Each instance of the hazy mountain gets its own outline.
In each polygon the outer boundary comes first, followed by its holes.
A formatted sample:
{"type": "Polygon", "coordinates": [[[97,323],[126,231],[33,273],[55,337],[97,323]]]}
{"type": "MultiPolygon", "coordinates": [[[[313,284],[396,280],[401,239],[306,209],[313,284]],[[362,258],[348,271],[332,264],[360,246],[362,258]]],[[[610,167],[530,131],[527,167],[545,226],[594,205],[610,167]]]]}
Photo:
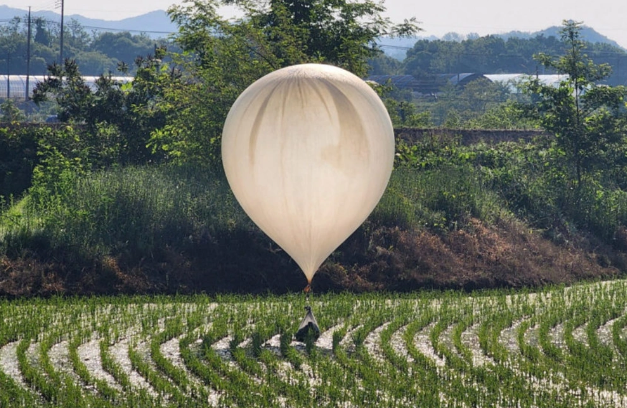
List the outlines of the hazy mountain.
{"type": "MultiPolygon", "coordinates": [[[[80,15],[65,15],[65,21],[76,20],[89,31],[103,29],[139,32],[144,32],[153,37],[162,37],[177,30],[176,24],[172,23],[164,10],[150,12],[139,16],[115,21],[87,18],[80,15]]],[[[398,59],[404,59],[406,50],[412,47],[418,39],[436,40],[440,38],[433,36],[419,36],[411,38],[381,38],[379,43],[386,54],[398,59]]],[[[529,32],[513,31],[495,35],[504,39],[511,37],[530,38],[538,35],[551,36],[558,36],[560,27],[554,26],[537,32],[529,32]]],[[[584,26],[582,33],[583,39],[595,43],[600,42],[619,47],[618,43],[599,33],[592,28],[584,26]]],[[[16,16],[23,17],[27,14],[27,10],[8,7],[3,5],[0,9],[0,21],[6,21],[16,16]]],[[[60,14],[52,11],[45,11],[41,12],[33,12],[33,16],[40,16],[55,22],[60,22],[60,14]]],[[[460,41],[468,37],[476,38],[478,34],[471,34],[467,35],[455,33],[447,33],[441,38],[447,40],[455,40],[460,41]]]]}
{"type": "Polygon", "coordinates": [[[439,38],[435,36],[424,37],[426,36],[416,36],[418,37],[398,38],[390,38],[388,37],[380,38],[377,42],[385,54],[389,56],[398,60],[402,60],[405,59],[407,50],[413,47],[415,43],[419,40],[425,39],[432,40],[436,40],[439,38]]]}
{"type": "MultiPolygon", "coordinates": [[[[480,36],[474,33],[466,35],[450,32],[441,37],[431,36],[420,36],[409,38],[381,38],[378,42],[385,54],[393,58],[400,60],[404,59],[408,49],[412,48],[416,41],[421,40],[434,40],[461,41],[470,38],[477,38],[480,36]]],[[[526,39],[541,35],[547,37],[552,36],[559,37],[559,30],[562,28],[556,25],[540,31],[532,32],[513,31],[501,34],[493,34],[505,40],[511,37],[516,37],[526,39]]],[[[584,26],[581,33],[583,39],[592,43],[606,43],[619,48],[624,49],[618,43],[599,33],[590,27],[584,26]]]]}
{"type": "MultiPolygon", "coordinates": [[[[528,32],[514,31],[495,35],[506,40],[511,37],[526,38],[532,38],[539,35],[542,35],[546,37],[554,36],[560,38],[559,30],[562,28],[558,26],[553,26],[546,29],[532,33],[528,32]]],[[[605,43],[623,49],[618,43],[599,33],[592,28],[587,26],[583,26],[581,32],[582,39],[591,43],[605,43]]]]}
{"type": "MultiPolygon", "coordinates": [[[[140,32],[144,32],[153,37],[164,37],[177,30],[176,25],[171,22],[166,12],[162,10],[154,11],[138,16],[115,21],[87,18],[76,14],[64,16],[64,21],[69,22],[72,18],[79,22],[87,31],[103,29],[107,30],[140,32]]],[[[0,21],[10,20],[14,17],[25,17],[29,11],[20,9],[8,7],[9,6],[0,6],[0,21]]],[[[31,16],[38,17],[42,17],[49,21],[60,22],[60,14],[52,11],[34,11],[31,16]]]]}

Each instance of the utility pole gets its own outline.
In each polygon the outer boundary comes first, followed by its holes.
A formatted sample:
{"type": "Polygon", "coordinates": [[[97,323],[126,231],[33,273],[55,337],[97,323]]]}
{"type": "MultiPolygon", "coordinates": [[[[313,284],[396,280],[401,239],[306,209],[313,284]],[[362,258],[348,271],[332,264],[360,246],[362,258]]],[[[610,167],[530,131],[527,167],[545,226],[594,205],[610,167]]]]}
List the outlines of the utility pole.
{"type": "Polygon", "coordinates": [[[27,41],[27,54],[26,77],[25,101],[28,101],[30,98],[29,91],[30,69],[30,63],[31,55],[30,51],[31,37],[31,7],[29,6],[28,20],[27,41]]]}
{"type": "Polygon", "coordinates": [[[64,43],[63,39],[64,33],[64,0],[57,0],[56,6],[61,8],[61,14],[60,35],[60,63],[62,66],[64,62],[63,57],[63,47],[64,43]]]}
{"type": "Polygon", "coordinates": [[[7,93],[6,98],[9,99],[10,99],[10,90],[11,92],[10,85],[10,75],[11,77],[10,70],[10,61],[11,55],[10,51],[7,55],[7,93]]]}

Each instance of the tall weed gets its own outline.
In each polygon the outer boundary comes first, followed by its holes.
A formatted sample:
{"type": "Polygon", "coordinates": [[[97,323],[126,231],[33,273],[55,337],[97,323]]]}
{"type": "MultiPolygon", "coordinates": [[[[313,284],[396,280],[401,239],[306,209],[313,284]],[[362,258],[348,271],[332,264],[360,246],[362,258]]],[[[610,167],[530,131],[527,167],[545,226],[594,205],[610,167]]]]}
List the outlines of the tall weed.
{"type": "Polygon", "coordinates": [[[452,228],[461,227],[470,217],[489,221],[493,221],[505,214],[502,201],[499,197],[472,167],[465,165],[448,165],[435,169],[424,170],[417,168],[399,167],[394,171],[387,190],[371,218],[377,225],[398,226],[408,229],[418,229],[425,228],[444,231],[452,228]]]}
{"type": "Polygon", "coordinates": [[[37,219],[52,247],[66,248],[88,257],[95,257],[126,252],[137,258],[154,255],[154,249],[172,246],[182,249],[194,240],[209,239],[216,230],[227,230],[239,224],[246,224],[246,219],[236,203],[224,179],[211,173],[190,168],[150,167],[127,167],[92,173],[83,177],[76,177],[64,184],[65,188],[47,199],[30,203],[20,215],[20,222],[9,223],[9,213],[2,218],[5,231],[5,246],[10,246],[16,234],[37,219]]]}

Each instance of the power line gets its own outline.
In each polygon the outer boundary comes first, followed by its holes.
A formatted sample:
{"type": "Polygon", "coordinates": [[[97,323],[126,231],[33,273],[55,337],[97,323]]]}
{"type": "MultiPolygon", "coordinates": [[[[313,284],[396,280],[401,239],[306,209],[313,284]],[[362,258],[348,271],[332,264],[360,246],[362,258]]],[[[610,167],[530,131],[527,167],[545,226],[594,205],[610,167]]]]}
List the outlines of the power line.
{"type": "Polygon", "coordinates": [[[38,2],[33,6],[33,9],[38,9],[47,8],[55,3],[55,0],[42,0],[38,2]]]}
{"type": "Polygon", "coordinates": [[[383,47],[396,49],[407,50],[413,49],[413,47],[400,46],[383,44],[376,44],[380,47],[383,47]]]}
{"type": "Polygon", "coordinates": [[[142,30],[135,29],[117,28],[98,27],[96,26],[81,26],[84,28],[99,30],[106,31],[130,32],[146,33],[157,34],[174,34],[177,32],[165,31],[142,30]]]}
{"type": "MultiPolygon", "coordinates": [[[[94,9],[90,9],[78,8],[72,7],[72,11],[73,13],[82,12],[93,12],[102,13],[119,14],[119,10],[110,10],[94,9]]],[[[130,14],[131,13],[137,13],[137,15],[139,15],[147,13],[148,12],[144,9],[133,9],[125,8],[125,12],[130,14]]],[[[131,17],[125,17],[122,19],[133,18],[131,17]]],[[[154,10],[157,11],[162,11],[160,10],[154,10]]]]}
{"type": "Polygon", "coordinates": [[[57,8],[56,5],[56,0],[46,0],[44,1],[39,3],[39,5],[34,6],[33,8],[36,12],[49,11],[55,12],[53,11],[57,8]]]}
{"type": "Polygon", "coordinates": [[[56,3],[54,2],[50,2],[50,3],[45,5],[40,8],[39,8],[34,12],[54,12],[55,9],[56,11],[56,3]]]}
{"type": "MultiPolygon", "coordinates": [[[[461,56],[486,56],[514,58],[521,58],[526,57],[526,55],[520,54],[494,54],[487,52],[483,53],[475,52],[450,52],[450,55],[461,56]]],[[[591,53],[593,57],[594,56],[612,56],[616,55],[621,56],[627,56],[627,51],[603,51],[597,52],[593,49],[584,49],[583,52],[591,53]]],[[[378,44],[379,47],[383,47],[388,48],[404,50],[412,50],[413,47],[390,45],[386,44],[378,44]]]]}
{"type": "MultiPolygon", "coordinates": [[[[103,27],[97,26],[81,25],[82,28],[96,30],[104,31],[123,32],[147,33],[154,34],[175,34],[175,31],[167,31],[147,30],[135,29],[119,28],[103,27]]],[[[60,22],[46,19],[42,19],[47,23],[56,25],[60,25],[60,22]]],[[[8,23],[12,20],[7,20],[8,23]]],[[[4,22],[1,19],[0,22],[4,22]]]]}

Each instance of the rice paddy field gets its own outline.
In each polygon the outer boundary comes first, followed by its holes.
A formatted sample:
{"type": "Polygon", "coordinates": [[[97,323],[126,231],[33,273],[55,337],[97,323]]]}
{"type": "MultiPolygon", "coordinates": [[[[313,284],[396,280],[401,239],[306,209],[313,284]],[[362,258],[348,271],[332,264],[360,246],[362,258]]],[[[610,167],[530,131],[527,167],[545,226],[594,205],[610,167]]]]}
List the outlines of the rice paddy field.
{"type": "Polygon", "coordinates": [[[297,343],[292,337],[304,315],[305,298],[301,295],[250,297],[115,297],[0,300],[0,407],[253,407],[627,407],[627,281],[613,281],[547,289],[540,292],[491,291],[468,294],[453,292],[423,292],[411,294],[316,295],[309,299],[323,334],[319,338],[297,343]]]}

